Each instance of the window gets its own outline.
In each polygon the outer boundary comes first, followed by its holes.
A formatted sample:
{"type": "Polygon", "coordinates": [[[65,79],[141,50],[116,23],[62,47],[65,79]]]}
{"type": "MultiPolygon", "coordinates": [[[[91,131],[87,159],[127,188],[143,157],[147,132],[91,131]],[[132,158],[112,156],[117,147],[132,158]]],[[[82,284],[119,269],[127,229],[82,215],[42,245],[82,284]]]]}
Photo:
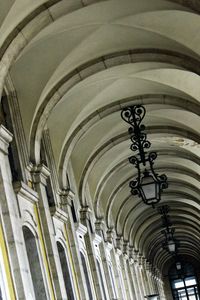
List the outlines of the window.
{"type": "Polygon", "coordinates": [[[87,287],[89,298],[89,300],[93,300],[92,292],[89,278],[88,273],[87,267],[86,265],[86,261],[84,256],[82,252],[80,252],[82,264],[85,277],[87,287]]]}
{"type": "Polygon", "coordinates": [[[76,223],[77,222],[77,218],[75,209],[73,200],[71,200],[71,209],[73,221],[76,223]]]}
{"type": "Polygon", "coordinates": [[[194,270],[191,266],[186,264],[185,267],[183,264],[181,272],[175,272],[173,269],[173,274],[171,279],[171,283],[173,298],[176,300],[199,300],[198,284],[197,283],[196,276],[191,274],[193,273],[194,275],[194,270]]]}
{"type": "Polygon", "coordinates": [[[98,270],[100,277],[100,281],[103,293],[104,300],[105,298],[106,300],[106,293],[104,284],[102,274],[101,267],[99,262],[98,259],[96,259],[98,270]]]}
{"type": "Polygon", "coordinates": [[[55,205],[54,197],[52,187],[50,178],[48,176],[47,181],[47,186],[45,186],[47,196],[49,207],[54,207],[55,205]]]}
{"type": "MultiPolygon", "coordinates": [[[[14,134],[13,139],[11,143],[8,148],[8,156],[11,170],[12,178],[13,181],[19,181],[23,179],[20,161],[18,152],[15,134],[14,134]]],[[[3,125],[12,133],[15,133],[13,128],[13,124],[9,106],[8,101],[8,99],[5,95],[1,100],[1,111],[3,119],[3,125]]]]}
{"type": "Polygon", "coordinates": [[[58,243],[57,241],[57,245],[60,259],[62,271],[65,284],[66,292],[69,300],[74,300],[74,297],[72,283],[71,279],[68,265],[64,248],[59,241],[58,243]]]}
{"type": "Polygon", "coordinates": [[[117,298],[117,295],[115,285],[114,279],[113,272],[111,265],[109,263],[109,272],[111,280],[112,290],[113,290],[114,298],[117,298]]]}
{"type": "Polygon", "coordinates": [[[38,300],[47,300],[47,298],[44,281],[43,278],[42,271],[40,263],[36,241],[35,237],[28,227],[24,226],[23,229],[24,238],[25,242],[26,250],[28,258],[29,266],[33,284],[35,295],[35,299],[38,300]]]}

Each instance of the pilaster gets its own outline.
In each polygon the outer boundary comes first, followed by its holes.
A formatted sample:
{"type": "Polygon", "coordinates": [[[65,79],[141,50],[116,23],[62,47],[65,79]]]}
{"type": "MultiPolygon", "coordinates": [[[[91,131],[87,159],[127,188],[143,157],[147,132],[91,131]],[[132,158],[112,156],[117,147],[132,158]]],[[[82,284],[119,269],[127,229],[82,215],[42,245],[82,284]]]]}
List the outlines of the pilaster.
{"type": "Polygon", "coordinates": [[[12,179],[9,161],[8,156],[8,146],[12,139],[12,135],[5,127],[1,125],[0,128],[0,198],[2,218],[2,225],[5,236],[8,254],[10,261],[11,270],[15,288],[16,298],[24,300],[32,297],[34,300],[34,294],[33,287],[30,274],[28,271],[28,266],[24,260],[24,256],[26,255],[20,219],[20,216],[15,193],[13,189],[12,183],[12,179]]]}
{"type": "Polygon", "coordinates": [[[26,184],[30,179],[30,173],[27,167],[29,164],[29,159],[27,145],[23,126],[20,109],[18,101],[17,94],[13,85],[12,80],[8,74],[5,81],[5,88],[7,91],[8,103],[11,117],[12,121],[12,125],[14,133],[15,140],[17,147],[19,155],[19,159],[21,170],[22,175],[22,179],[26,184]]]}
{"type": "Polygon", "coordinates": [[[134,264],[134,257],[133,253],[134,249],[129,245],[127,250],[128,252],[128,253],[127,270],[129,278],[130,286],[132,295],[132,299],[137,299],[137,293],[139,293],[137,289],[137,285],[136,280],[134,277],[133,269],[132,265],[134,264]]]}
{"type": "Polygon", "coordinates": [[[132,298],[131,292],[131,288],[129,276],[127,267],[127,263],[129,258],[129,245],[127,241],[123,242],[123,253],[121,257],[121,263],[123,276],[125,288],[126,294],[128,300],[130,299],[131,300],[132,298]]]}
{"type": "Polygon", "coordinates": [[[100,243],[99,247],[100,253],[102,260],[103,267],[105,278],[106,280],[109,297],[109,299],[113,299],[117,296],[114,293],[111,280],[111,276],[109,270],[109,262],[107,253],[108,251],[108,244],[106,250],[105,235],[104,237],[105,224],[103,220],[104,219],[98,219],[95,224],[96,231],[102,239],[102,243],[100,243]]]}
{"type": "Polygon", "coordinates": [[[61,209],[68,217],[68,221],[66,225],[66,229],[69,245],[71,251],[72,257],[72,263],[74,264],[74,268],[76,275],[77,284],[78,286],[79,296],[81,300],[86,300],[87,298],[87,290],[84,285],[84,280],[83,282],[84,275],[83,270],[81,266],[82,265],[77,237],[77,233],[78,227],[80,230],[80,225],[79,227],[77,222],[76,225],[73,220],[71,209],[71,201],[75,199],[74,198],[75,195],[72,190],[68,189],[62,189],[64,190],[60,190],[59,194],[60,200],[60,205],[61,209]]]}
{"type": "Polygon", "coordinates": [[[152,269],[151,265],[147,260],[146,265],[146,272],[148,280],[149,292],[149,294],[153,294],[154,292],[152,280],[151,268],[152,269]]]}
{"type": "Polygon", "coordinates": [[[102,288],[100,285],[101,280],[99,275],[95,252],[93,240],[94,236],[92,230],[91,232],[92,229],[90,217],[91,211],[89,207],[87,206],[81,208],[80,213],[81,222],[85,225],[87,229],[87,233],[85,236],[85,241],[88,258],[89,259],[90,269],[92,273],[93,281],[95,289],[95,294],[96,292],[95,298],[101,300],[105,299],[104,298],[102,288]]]}
{"type": "Polygon", "coordinates": [[[144,299],[144,295],[141,279],[140,271],[140,267],[139,256],[138,251],[135,251],[134,249],[134,265],[133,263],[134,276],[136,280],[137,284],[137,289],[139,293],[138,292],[139,298],[140,300],[144,299]]]}
{"type": "Polygon", "coordinates": [[[147,295],[150,294],[151,294],[151,285],[149,277],[149,261],[148,263],[147,258],[146,260],[144,257],[143,262],[144,277],[146,289],[147,295]]]}
{"type": "Polygon", "coordinates": [[[118,291],[119,299],[123,299],[126,300],[126,294],[124,282],[121,263],[121,258],[123,247],[123,240],[122,236],[117,236],[115,240],[115,251],[113,257],[113,258],[115,265],[114,264],[115,268],[116,276],[118,291]]]}
{"type": "Polygon", "coordinates": [[[47,179],[50,175],[50,171],[45,165],[41,164],[33,167],[31,171],[33,181],[35,188],[38,193],[39,197],[38,208],[38,213],[41,222],[44,239],[46,246],[46,250],[49,261],[50,269],[52,278],[50,278],[54,287],[57,299],[67,299],[66,291],[62,274],[62,271],[60,263],[58,251],[55,239],[55,234],[51,215],[48,202],[46,190],[47,179]]]}

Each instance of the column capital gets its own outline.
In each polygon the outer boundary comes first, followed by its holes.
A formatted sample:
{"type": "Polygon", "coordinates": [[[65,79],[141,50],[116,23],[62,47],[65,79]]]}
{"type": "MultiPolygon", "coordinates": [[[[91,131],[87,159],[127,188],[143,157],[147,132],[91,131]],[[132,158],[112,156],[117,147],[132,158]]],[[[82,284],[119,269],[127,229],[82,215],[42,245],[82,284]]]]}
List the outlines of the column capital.
{"type": "Polygon", "coordinates": [[[4,153],[4,154],[8,154],[8,150],[9,144],[12,140],[13,136],[3,125],[0,125],[0,151],[4,153]]]}
{"type": "Polygon", "coordinates": [[[143,254],[138,253],[138,262],[140,266],[143,266],[144,258],[142,255],[143,254]]]}
{"type": "Polygon", "coordinates": [[[95,223],[95,231],[102,237],[105,242],[106,240],[106,227],[105,222],[103,218],[102,216],[102,218],[98,218],[95,223]]]}
{"type": "Polygon", "coordinates": [[[141,261],[142,265],[146,271],[146,269],[147,259],[144,257],[143,256],[141,261]]]}
{"type": "Polygon", "coordinates": [[[99,218],[98,217],[95,223],[95,228],[98,232],[99,231],[103,232],[105,228],[105,223],[103,217],[99,218]]]}
{"type": "Polygon", "coordinates": [[[90,220],[90,217],[91,211],[90,207],[86,205],[86,206],[81,207],[80,212],[80,219],[83,220],[90,220]]]}
{"type": "Polygon", "coordinates": [[[131,257],[129,257],[129,264],[132,265],[134,264],[134,259],[131,257]]]}
{"type": "Polygon", "coordinates": [[[115,236],[115,232],[114,228],[109,228],[106,233],[107,235],[107,241],[112,244],[112,243],[114,240],[115,236]]]}
{"type": "Polygon", "coordinates": [[[119,236],[119,234],[116,238],[116,248],[120,250],[122,253],[123,247],[123,236],[119,236]]]}
{"type": "Polygon", "coordinates": [[[146,270],[149,271],[151,270],[151,265],[149,261],[146,261],[146,270]]]}
{"type": "Polygon", "coordinates": [[[71,206],[71,202],[74,198],[75,195],[73,191],[69,189],[63,189],[58,192],[58,193],[60,197],[61,202],[61,206],[67,206],[67,205],[71,206]]]}
{"type": "Polygon", "coordinates": [[[123,244],[123,253],[126,257],[128,260],[129,254],[129,242],[128,241],[124,241],[123,244]]]}
{"type": "Polygon", "coordinates": [[[50,171],[47,166],[44,165],[44,164],[41,164],[37,165],[33,165],[31,171],[32,176],[34,184],[35,183],[41,183],[46,186],[47,182],[46,182],[48,177],[50,176],[50,171]]]}
{"type": "Polygon", "coordinates": [[[128,250],[129,255],[129,259],[134,261],[134,247],[129,245],[128,250]]]}
{"type": "Polygon", "coordinates": [[[134,257],[134,263],[139,264],[139,251],[134,249],[133,251],[134,257]]]}

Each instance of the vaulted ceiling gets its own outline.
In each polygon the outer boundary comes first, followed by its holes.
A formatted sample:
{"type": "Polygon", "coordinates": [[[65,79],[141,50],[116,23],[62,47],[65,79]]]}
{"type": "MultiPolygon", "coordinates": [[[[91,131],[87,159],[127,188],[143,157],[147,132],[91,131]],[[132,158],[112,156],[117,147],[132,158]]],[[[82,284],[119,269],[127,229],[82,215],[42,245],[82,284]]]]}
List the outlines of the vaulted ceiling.
{"type": "Polygon", "coordinates": [[[61,188],[67,187],[66,174],[70,165],[73,170],[79,197],[82,204],[86,204],[85,193],[86,189],[90,190],[91,200],[96,216],[104,218],[108,228],[114,227],[118,235],[126,241],[161,269],[171,257],[162,248],[161,220],[157,210],[144,205],[138,197],[130,194],[129,182],[136,174],[136,170],[128,163],[128,158],[131,154],[127,124],[121,119],[120,114],[122,108],[129,105],[143,104],[147,110],[144,122],[147,128],[148,139],[153,143],[151,149],[159,153],[154,167],[159,174],[164,173],[168,176],[169,187],[162,195],[161,204],[169,204],[172,223],[176,229],[175,236],[180,242],[180,253],[198,259],[200,255],[200,79],[200,34],[200,1],[172,0],[109,0],[105,1],[87,0],[1,0],[0,19],[0,87],[2,91],[5,81],[9,78],[17,94],[31,161],[39,163],[41,139],[43,130],[49,129],[53,151],[61,188]]]}

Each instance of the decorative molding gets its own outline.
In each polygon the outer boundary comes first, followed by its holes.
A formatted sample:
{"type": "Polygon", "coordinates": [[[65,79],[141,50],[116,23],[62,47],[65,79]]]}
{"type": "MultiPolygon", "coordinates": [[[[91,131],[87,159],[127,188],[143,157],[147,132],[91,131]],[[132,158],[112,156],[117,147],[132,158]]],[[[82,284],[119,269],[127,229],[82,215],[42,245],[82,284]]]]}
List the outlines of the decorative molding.
{"type": "Polygon", "coordinates": [[[107,237],[107,241],[112,244],[114,242],[115,236],[115,232],[114,228],[109,228],[106,233],[107,237]]]}
{"type": "Polygon", "coordinates": [[[116,248],[120,250],[122,254],[123,246],[123,237],[121,236],[117,236],[116,239],[116,248]]]}
{"type": "Polygon", "coordinates": [[[61,206],[65,206],[64,207],[68,205],[71,206],[71,201],[75,200],[74,199],[75,194],[74,193],[72,190],[68,189],[63,189],[58,192],[58,193],[60,197],[61,202],[61,206]]]}
{"type": "Polygon", "coordinates": [[[22,182],[14,182],[13,187],[16,194],[16,195],[21,197],[31,202],[32,203],[37,203],[38,201],[38,193],[29,187],[28,185],[21,181],[22,182]]]}
{"type": "Polygon", "coordinates": [[[3,125],[0,125],[0,151],[7,155],[8,154],[8,150],[9,144],[12,140],[13,136],[3,125]]]}
{"type": "Polygon", "coordinates": [[[93,243],[97,245],[98,247],[99,245],[102,241],[102,240],[101,236],[95,233],[93,237],[93,243]]]}
{"type": "Polygon", "coordinates": [[[76,223],[78,224],[75,224],[75,228],[77,235],[81,235],[83,238],[84,236],[87,232],[87,227],[80,223],[76,223]]]}
{"type": "Polygon", "coordinates": [[[90,220],[91,208],[90,210],[89,206],[83,206],[80,210],[80,219],[84,220],[88,219],[86,220],[90,220]]]}
{"type": "Polygon", "coordinates": [[[46,157],[48,167],[51,169],[51,177],[53,189],[54,191],[58,191],[59,190],[58,175],[57,173],[55,160],[53,152],[51,140],[48,127],[43,130],[42,139],[42,140],[46,157]]]}
{"type": "Polygon", "coordinates": [[[35,219],[35,215],[34,217],[33,215],[29,210],[25,209],[24,211],[24,215],[27,215],[29,217],[25,218],[26,222],[30,220],[29,219],[31,220],[30,223],[33,223],[33,228],[36,228],[38,225],[35,219]]]}
{"type": "Polygon", "coordinates": [[[102,218],[98,218],[95,223],[95,228],[97,231],[101,231],[104,232],[105,228],[105,222],[103,218],[102,216],[102,218]]]}
{"type": "Polygon", "coordinates": [[[21,167],[22,177],[23,175],[23,180],[26,181],[30,180],[30,171],[27,167],[29,164],[29,158],[27,145],[21,114],[20,108],[19,106],[17,94],[11,78],[9,74],[8,73],[5,82],[5,87],[6,95],[8,100],[8,104],[12,121],[12,125],[14,133],[15,140],[18,151],[18,154],[21,167]]]}
{"type": "Polygon", "coordinates": [[[124,241],[123,246],[123,253],[127,258],[128,260],[129,254],[129,242],[128,241],[124,241]]]}
{"type": "Polygon", "coordinates": [[[64,211],[61,209],[57,207],[56,207],[55,211],[53,215],[53,217],[58,218],[56,219],[60,220],[65,223],[68,221],[68,214],[64,211]]]}
{"type": "Polygon", "coordinates": [[[33,178],[33,182],[36,183],[43,183],[41,184],[46,185],[47,178],[50,176],[50,170],[43,164],[39,165],[34,165],[32,168],[31,173],[33,178]]]}
{"type": "Polygon", "coordinates": [[[106,249],[109,253],[113,248],[113,247],[112,243],[111,243],[107,241],[105,245],[106,245],[106,249]]]}

